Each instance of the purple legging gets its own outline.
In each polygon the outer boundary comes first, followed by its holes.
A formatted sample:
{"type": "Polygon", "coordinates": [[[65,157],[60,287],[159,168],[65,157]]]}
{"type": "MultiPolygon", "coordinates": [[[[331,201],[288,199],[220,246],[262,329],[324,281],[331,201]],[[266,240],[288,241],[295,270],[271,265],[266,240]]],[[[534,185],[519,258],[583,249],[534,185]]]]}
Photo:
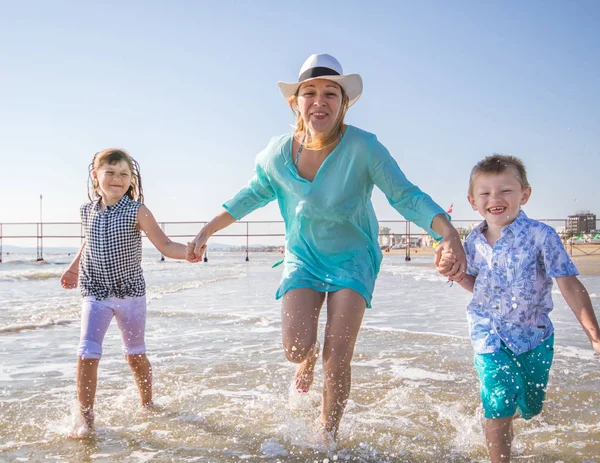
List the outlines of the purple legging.
{"type": "Polygon", "coordinates": [[[102,355],[102,346],[103,340],[113,317],[116,317],[118,326],[122,334],[123,350],[124,355],[142,354],[146,352],[145,341],[146,306],[146,297],[128,297],[121,299],[114,297],[98,301],[94,296],[85,296],[83,302],[81,320],[81,335],[77,353],[79,357],[90,359],[100,359],[102,355]]]}

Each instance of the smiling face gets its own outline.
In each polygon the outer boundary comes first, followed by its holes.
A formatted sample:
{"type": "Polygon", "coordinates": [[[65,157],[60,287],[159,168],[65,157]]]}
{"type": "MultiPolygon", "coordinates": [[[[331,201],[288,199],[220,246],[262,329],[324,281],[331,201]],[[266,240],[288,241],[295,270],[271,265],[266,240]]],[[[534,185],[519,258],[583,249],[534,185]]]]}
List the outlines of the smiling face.
{"type": "Polygon", "coordinates": [[[103,164],[92,171],[92,175],[96,183],[104,204],[108,206],[115,204],[127,193],[132,181],[132,173],[129,165],[124,159],[111,164],[107,163],[103,164]]]}
{"type": "Polygon", "coordinates": [[[499,229],[513,222],[519,214],[521,206],[527,203],[531,193],[531,187],[524,188],[519,180],[518,173],[514,167],[510,166],[500,173],[477,173],[472,180],[472,190],[469,195],[468,199],[474,210],[478,211],[486,221],[489,227],[499,229]]]}
{"type": "Polygon", "coordinates": [[[331,80],[323,79],[316,79],[303,84],[299,89],[297,99],[298,110],[306,126],[312,137],[319,138],[329,134],[338,121],[342,107],[342,91],[339,85],[331,80]]]}

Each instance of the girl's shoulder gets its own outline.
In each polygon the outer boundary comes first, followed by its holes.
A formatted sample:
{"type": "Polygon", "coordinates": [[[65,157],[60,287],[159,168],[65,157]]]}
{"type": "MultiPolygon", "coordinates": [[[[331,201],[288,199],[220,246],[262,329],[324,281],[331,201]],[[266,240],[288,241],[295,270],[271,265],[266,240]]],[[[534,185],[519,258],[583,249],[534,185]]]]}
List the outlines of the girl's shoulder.
{"type": "Polygon", "coordinates": [[[80,206],[80,213],[81,217],[87,216],[92,208],[96,205],[98,201],[94,200],[95,201],[89,201],[85,203],[80,206]]]}

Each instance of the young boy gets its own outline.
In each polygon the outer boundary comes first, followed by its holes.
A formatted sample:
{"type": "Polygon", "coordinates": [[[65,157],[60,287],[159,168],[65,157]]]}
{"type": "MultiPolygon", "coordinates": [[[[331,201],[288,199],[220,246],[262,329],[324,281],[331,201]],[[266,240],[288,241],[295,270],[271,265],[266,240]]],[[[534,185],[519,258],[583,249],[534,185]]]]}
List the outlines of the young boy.
{"type": "MultiPolygon", "coordinates": [[[[479,162],[471,172],[468,197],[470,204],[485,220],[467,236],[464,244],[468,267],[467,273],[456,281],[464,288],[473,292],[473,298],[467,309],[470,335],[475,354],[474,362],[479,376],[485,420],[485,434],[491,462],[510,462],[510,452],[513,435],[512,420],[517,411],[522,418],[529,419],[541,412],[553,356],[554,329],[548,314],[554,309],[551,295],[552,278],[556,278],[560,291],[582,326],[596,352],[600,354],[600,331],[588,293],[576,276],[578,272],[565,250],[559,236],[553,228],[527,217],[521,208],[529,199],[531,190],[522,161],[512,156],[492,155],[479,162]]],[[[437,270],[444,275],[450,274],[456,258],[447,250],[440,257],[437,270]]]]}

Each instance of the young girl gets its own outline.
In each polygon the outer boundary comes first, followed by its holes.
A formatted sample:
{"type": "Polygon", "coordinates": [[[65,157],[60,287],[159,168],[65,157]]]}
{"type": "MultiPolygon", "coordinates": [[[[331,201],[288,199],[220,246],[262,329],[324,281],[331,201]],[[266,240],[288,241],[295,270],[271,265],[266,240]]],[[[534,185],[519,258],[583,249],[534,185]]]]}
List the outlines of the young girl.
{"type": "Polygon", "coordinates": [[[139,391],[142,406],[152,405],[152,369],[147,357],[144,337],[146,317],[145,283],[141,266],[142,248],[141,229],[158,250],[165,256],[177,259],[187,259],[186,246],[172,241],[164,234],[150,211],[143,203],[143,195],[139,165],[127,152],[119,149],[107,149],[96,154],[89,167],[88,194],[90,201],[81,207],[81,216],[85,239],[73,262],[61,277],[61,285],[67,289],[76,288],[79,281],[83,298],[81,336],[78,349],[77,378],[77,392],[80,414],[74,425],[71,436],[77,438],[87,437],[93,429],[94,419],[93,408],[96,390],[98,366],[102,353],[102,343],[112,318],[115,317],[122,334],[123,350],[139,391]]]}

